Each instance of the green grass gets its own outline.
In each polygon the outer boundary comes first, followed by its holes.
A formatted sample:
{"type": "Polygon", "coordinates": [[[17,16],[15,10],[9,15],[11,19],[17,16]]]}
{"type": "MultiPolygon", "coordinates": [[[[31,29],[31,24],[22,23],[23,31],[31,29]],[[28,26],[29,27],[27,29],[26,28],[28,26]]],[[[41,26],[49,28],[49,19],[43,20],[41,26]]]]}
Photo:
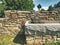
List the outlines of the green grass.
{"type": "Polygon", "coordinates": [[[13,40],[15,36],[13,35],[8,36],[10,35],[5,35],[1,37],[3,38],[0,39],[0,45],[19,45],[21,44],[17,44],[13,42],[13,40]]]}
{"type": "Polygon", "coordinates": [[[44,45],[60,45],[60,43],[58,42],[45,42],[44,45]]]}
{"type": "MultiPolygon", "coordinates": [[[[14,39],[16,35],[7,35],[5,34],[5,35],[2,35],[0,36],[0,45],[21,45],[21,44],[18,44],[13,42],[14,39]]],[[[26,44],[26,45],[31,45],[31,44],[26,44]]],[[[34,45],[32,44],[32,45],[34,45]]]]}
{"type": "MultiPolygon", "coordinates": [[[[15,37],[15,35],[3,35],[1,36],[0,37],[0,45],[22,45],[20,44],[14,43],[13,41],[15,37]]],[[[60,41],[59,41],[56,43],[52,42],[53,43],[47,42],[45,42],[44,45],[56,45],[60,45],[60,41]],[[58,43],[59,42],[59,44],[58,43]]],[[[34,45],[32,44],[25,44],[28,45],[34,45]]]]}
{"type": "MultiPolygon", "coordinates": [[[[15,35],[2,35],[2,36],[0,36],[0,45],[21,45],[21,44],[18,44],[13,42],[14,38],[15,38],[15,35]]],[[[26,45],[31,45],[31,44],[26,44],[26,45]]],[[[32,45],[33,45],[33,44],[32,45]]]]}

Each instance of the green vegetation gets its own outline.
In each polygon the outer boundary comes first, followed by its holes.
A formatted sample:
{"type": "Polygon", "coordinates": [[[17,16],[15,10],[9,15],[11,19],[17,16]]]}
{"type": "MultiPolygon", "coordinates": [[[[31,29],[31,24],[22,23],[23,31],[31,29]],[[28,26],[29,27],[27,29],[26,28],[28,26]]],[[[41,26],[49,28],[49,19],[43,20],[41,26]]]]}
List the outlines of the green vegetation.
{"type": "Polygon", "coordinates": [[[33,0],[2,0],[2,3],[0,3],[0,16],[2,16],[5,9],[6,10],[22,10],[26,11],[26,10],[30,11],[33,10],[34,4],[33,5],[33,0]]]}
{"type": "Polygon", "coordinates": [[[60,6],[60,2],[59,2],[53,6],[51,4],[48,8],[48,11],[51,11],[55,9],[55,8],[59,8],[60,6]]]}
{"type": "Polygon", "coordinates": [[[2,2],[0,5],[0,15],[1,17],[3,13],[6,8],[6,7],[2,2]]]}
{"type": "Polygon", "coordinates": [[[55,7],[53,8],[56,8],[60,7],[60,2],[59,2],[53,6],[55,7]]]}
{"type": "MultiPolygon", "coordinates": [[[[15,43],[13,41],[15,37],[15,35],[3,35],[3,36],[0,36],[0,45],[21,45],[21,44],[15,43]]],[[[31,44],[26,44],[26,45],[31,45],[31,44]]],[[[32,45],[33,45],[33,44],[32,45]]]]}
{"type": "MultiPolygon", "coordinates": [[[[0,45],[21,45],[13,42],[13,41],[15,37],[15,35],[3,35],[5,36],[0,36],[0,45]]],[[[60,45],[60,41],[56,42],[52,41],[54,42],[50,42],[46,41],[43,45],[60,45]]],[[[28,45],[34,45],[32,44],[25,44],[28,45]]]]}
{"type": "Polygon", "coordinates": [[[54,9],[52,5],[51,4],[48,8],[48,11],[52,11],[54,9]]]}
{"type": "Polygon", "coordinates": [[[14,35],[8,36],[10,35],[4,35],[4,37],[3,35],[1,39],[0,37],[0,45],[17,45],[19,44],[15,44],[13,41],[14,37],[14,35]]]}
{"type": "Polygon", "coordinates": [[[9,9],[12,10],[33,10],[34,4],[33,5],[33,0],[5,0],[5,3],[7,7],[6,9],[9,10],[9,9]]]}
{"type": "Polygon", "coordinates": [[[42,8],[41,11],[45,11],[46,10],[42,8]]]}
{"type": "Polygon", "coordinates": [[[60,43],[58,42],[45,42],[44,45],[60,45],[60,43]]]}

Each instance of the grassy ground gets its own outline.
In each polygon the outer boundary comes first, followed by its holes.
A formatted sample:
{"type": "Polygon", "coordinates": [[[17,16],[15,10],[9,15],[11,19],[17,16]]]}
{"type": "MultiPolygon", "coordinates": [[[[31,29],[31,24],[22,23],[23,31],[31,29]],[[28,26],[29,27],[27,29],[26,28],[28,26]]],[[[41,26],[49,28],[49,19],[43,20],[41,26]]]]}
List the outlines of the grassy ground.
{"type": "MultiPolygon", "coordinates": [[[[13,41],[15,37],[15,35],[0,35],[0,45],[22,45],[20,44],[14,43],[13,41]]],[[[60,45],[60,40],[59,43],[53,43],[55,42],[50,43],[49,41],[49,43],[47,42],[43,45],[60,45]]],[[[25,44],[28,45],[34,45],[32,44],[25,44]]]]}
{"type": "Polygon", "coordinates": [[[17,44],[13,42],[13,40],[15,36],[13,35],[3,35],[5,36],[0,36],[0,45],[19,45],[21,44],[17,44]]]}
{"type": "MultiPolygon", "coordinates": [[[[14,43],[13,41],[15,37],[15,35],[0,35],[0,45],[22,45],[20,44],[14,43]]],[[[28,45],[34,45],[32,44],[25,44],[28,45]]]]}

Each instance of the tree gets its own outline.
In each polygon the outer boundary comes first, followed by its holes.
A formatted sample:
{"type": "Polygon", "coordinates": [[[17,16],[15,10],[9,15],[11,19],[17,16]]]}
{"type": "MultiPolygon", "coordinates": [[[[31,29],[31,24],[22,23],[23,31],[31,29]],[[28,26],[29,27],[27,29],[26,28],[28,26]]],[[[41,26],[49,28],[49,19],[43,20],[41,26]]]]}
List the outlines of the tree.
{"type": "Polygon", "coordinates": [[[0,4],[0,18],[2,16],[3,18],[4,9],[5,11],[6,7],[5,4],[1,3],[0,4]]]}
{"type": "Polygon", "coordinates": [[[52,11],[54,9],[51,4],[48,8],[48,11],[52,11]]]}
{"type": "Polygon", "coordinates": [[[45,11],[45,9],[41,9],[41,11],[45,11]]]}
{"type": "Polygon", "coordinates": [[[7,7],[6,9],[9,10],[7,9],[18,10],[33,10],[34,4],[33,5],[33,0],[5,0],[5,3],[7,7]]]}
{"type": "Polygon", "coordinates": [[[58,2],[57,5],[57,7],[60,7],[60,2],[58,2]]]}
{"type": "Polygon", "coordinates": [[[53,6],[55,7],[53,8],[56,8],[60,7],[60,2],[59,2],[53,6]]]}
{"type": "Polygon", "coordinates": [[[54,7],[55,9],[57,6],[57,4],[55,4],[54,7]]]}
{"type": "Polygon", "coordinates": [[[37,7],[40,11],[41,6],[39,3],[37,6],[37,7]]]}

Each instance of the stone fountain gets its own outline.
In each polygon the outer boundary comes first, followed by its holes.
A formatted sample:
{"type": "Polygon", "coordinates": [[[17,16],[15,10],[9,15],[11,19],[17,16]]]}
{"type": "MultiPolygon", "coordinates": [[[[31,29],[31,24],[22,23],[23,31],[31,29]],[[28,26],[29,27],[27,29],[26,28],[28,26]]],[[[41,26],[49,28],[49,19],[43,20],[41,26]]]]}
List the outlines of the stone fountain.
{"type": "MultiPolygon", "coordinates": [[[[45,35],[54,35],[54,36],[58,35],[58,32],[60,35],[60,23],[40,23],[40,21],[39,17],[38,12],[36,12],[34,18],[32,20],[33,23],[30,22],[32,21],[26,21],[25,25],[26,27],[25,31],[26,29],[26,34],[33,35],[34,35],[34,39],[33,37],[34,41],[34,45],[35,45],[35,43],[36,35],[40,35],[38,36],[45,35]],[[52,34],[52,32],[53,32],[53,33],[52,34]]],[[[56,39],[55,40],[56,42],[56,39]]]]}
{"type": "Polygon", "coordinates": [[[60,27],[59,29],[60,25],[60,23],[59,22],[55,23],[52,21],[54,23],[47,22],[49,23],[41,23],[39,16],[39,12],[35,12],[34,18],[32,20],[28,21],[26,21],[25,25],[27,29],[31,30],[38,31],[46,33],[46,27],[48,30],[55,31],[60,31],[60,27]]]}
{"type": "Polygon", "coordinates": [[[40,21],[39,16],[39,12],[35,12],[34,18],[30,21],[34,23],[39,23],[40,22],[39,19],[40,21]]]}

